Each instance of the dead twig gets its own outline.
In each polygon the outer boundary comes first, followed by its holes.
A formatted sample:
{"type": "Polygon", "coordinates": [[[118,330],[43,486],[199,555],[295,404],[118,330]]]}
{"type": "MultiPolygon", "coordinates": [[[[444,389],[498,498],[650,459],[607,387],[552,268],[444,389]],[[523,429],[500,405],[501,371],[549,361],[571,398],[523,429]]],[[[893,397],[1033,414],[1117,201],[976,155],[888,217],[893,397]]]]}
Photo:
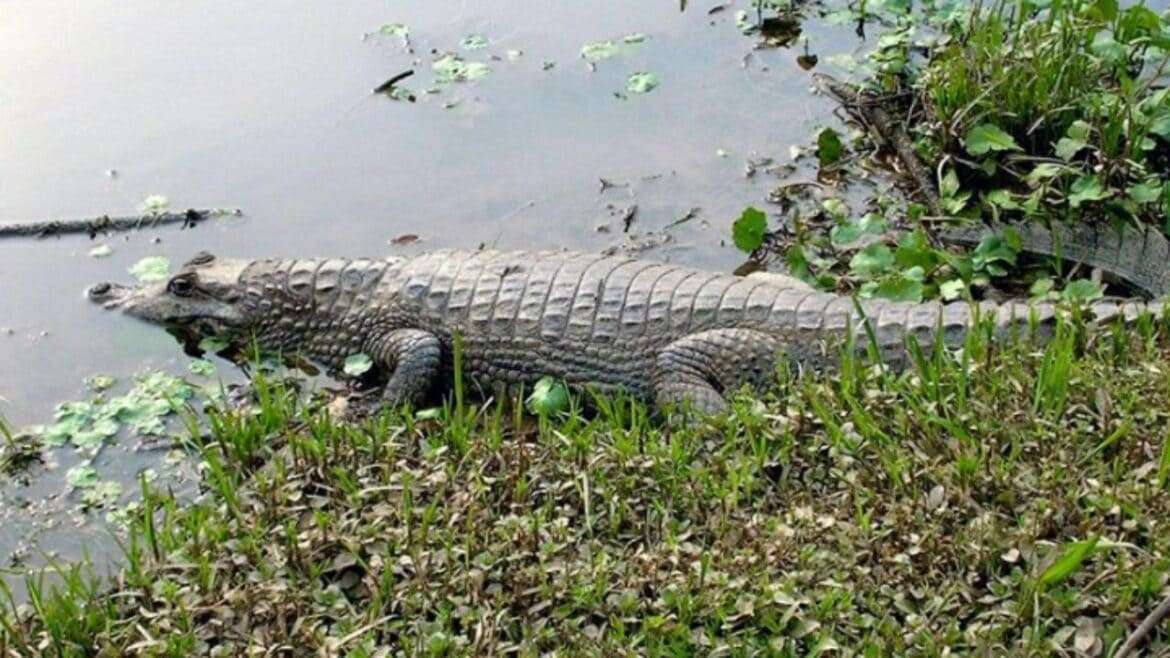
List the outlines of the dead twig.
{"type": "Polygon", "coordinates": [[[168,212],[121,217],[112,217],[108,215],[92,218],[41,221],[4,224],[0,225],[0,239],[20,237],[36,237],[40,238],[63,234],[86,233],[92,238],[101,233],[134,230],[168,224],[181,223],[183,228],[190,228],[213,216],[224,214],[241,214],[239,210],[230,211],[189,209],[183,212],[168,212]]]}
{"type": "Polygon", "coordinates": [[[900,123],[894,120],[877,101],[850,85],[823,74],[813,74],[814,81],[822,91],[838,100],[849,114],[871,129],[878,141],[889,145],[895,152],[924,198],[932,214],[943,215],[941,201],[930,171],[915,154],[913,143],[900,123]]]}
{"type": "Polygon", "coordinates": [[[1114,658],[1128,658],[1136,649],[1154,630],[1159,625],[1170,615],[1170,596],[1168,596],[1152,611],[1146,616],[1136,629],[1132,632],[1114,655],[1114,658]]]}

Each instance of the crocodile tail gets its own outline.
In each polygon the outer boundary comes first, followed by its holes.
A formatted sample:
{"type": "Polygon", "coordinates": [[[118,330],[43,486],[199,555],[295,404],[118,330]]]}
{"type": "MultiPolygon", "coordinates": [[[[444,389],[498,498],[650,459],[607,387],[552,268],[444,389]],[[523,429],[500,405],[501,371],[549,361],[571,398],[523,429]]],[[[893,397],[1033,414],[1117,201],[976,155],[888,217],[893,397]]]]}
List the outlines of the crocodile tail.
{"type": "MultiPolygon", "coordinates": [[[[1052,337],[1056,319],[1062,314],[1062,306],[1051,302],[1008,301],[1003,303],[983,302],[917,303],[870,300],[859,303],[863,317],[851,312],[849,320],[853,325],[853,336],[859,349],[868,349],[869,340],[875,342],[883,361],[897,370],[909,365],[906,348],[911,337],[925,351],[929,351],[940,339],[947,348],[957,348],[963,345],[970,331],[983,322],[990,323],[994,339],[1005,339],[1015,336],[1029,336],[1044,343],[1052,337]]],[[[1088,309],[1095,324],[1104,325],[1119,319],[1130,325],[1147,313],[1157,319],[1164,317],[1167,305],[1161,301],[1148,302],[1107,298],[1090,302],[1088,309]]]]}
{"type": "Polygon", "coordinates": [[[986,235],[1000,232],[1009,227],[1018,232],[1021,237],[1023,251],[1046,256],[1053,256],[1099,269],[1131,286],[1150,298],[1159,299],[1170,293],[1170,242],[1157,227],[1149,226],[1136,227],[1129,224],[1080,223],[1076,224],[1058,223],[1048,227],[1035,223],[1002,223],[989,225],[976,225],[945,230],[939,236],[946,242],[969,246],[977,245],[986,235]]]}

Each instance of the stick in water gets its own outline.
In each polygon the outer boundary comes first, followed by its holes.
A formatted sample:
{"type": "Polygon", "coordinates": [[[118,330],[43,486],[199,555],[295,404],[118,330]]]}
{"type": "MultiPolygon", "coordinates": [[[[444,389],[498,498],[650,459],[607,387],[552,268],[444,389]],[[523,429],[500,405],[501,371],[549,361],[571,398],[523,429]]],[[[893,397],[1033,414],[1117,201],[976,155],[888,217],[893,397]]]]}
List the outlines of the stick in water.
{"type": "Polygon", "coordinates": [[[43,221],[22,223],[0,224],[0,239],[14,237],[45,237],[62,234],[87,233],[92,238],[100,233],[133,230],[167,224],[181,223],[183,228],[189,228],[213,216],[225,214],[241,215],[240,210],[209,210],[189,209],[183,212],[168,212],[147,214],[138,216],[112,217],[105,215],[94,218],[43,221]]]}

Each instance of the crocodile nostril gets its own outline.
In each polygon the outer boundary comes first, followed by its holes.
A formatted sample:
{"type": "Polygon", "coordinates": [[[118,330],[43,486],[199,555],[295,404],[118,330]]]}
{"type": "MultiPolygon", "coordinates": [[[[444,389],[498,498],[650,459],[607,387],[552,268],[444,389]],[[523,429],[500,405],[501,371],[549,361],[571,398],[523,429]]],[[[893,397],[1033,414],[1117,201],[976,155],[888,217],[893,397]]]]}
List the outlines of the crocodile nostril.
{"type": "Polygon", "coordinates": [[[109,293],[112,287],[110,283],[100,283],[95,285],[90,288],[90,294],[94,296],[101,296],[109,293]]]}

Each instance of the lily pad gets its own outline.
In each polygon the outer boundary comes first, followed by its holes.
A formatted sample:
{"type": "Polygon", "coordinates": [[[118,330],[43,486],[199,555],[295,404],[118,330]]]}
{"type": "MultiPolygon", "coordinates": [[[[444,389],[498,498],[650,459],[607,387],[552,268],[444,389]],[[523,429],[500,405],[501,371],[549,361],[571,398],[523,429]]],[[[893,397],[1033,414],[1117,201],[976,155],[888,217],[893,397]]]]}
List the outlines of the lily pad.
{"type": "Polygon", "coordinates": [[[659,85],[659,80],[655,74],[648,72],[635,72],[628,77],[626,88],[628,92],[636,94],[643,94],[648,93],[654,89],[659,85]]]}
{"type": "Polygon", "coordinates": [[[363,353],[359,353],[348,356],[345,360],[343,367],[344,373],[352,377],[358,377],[369,371],[373,365],[372,359],[367,355],[363,353]]]}
{"type": "Polygon", "coordinates": [[[169,273],[170,267],[170,261],[166,257],[158,256],[150,256],[142,259],[129,268],[129,273],[142,283],[158,282],[166,279],[169,273]]]}

